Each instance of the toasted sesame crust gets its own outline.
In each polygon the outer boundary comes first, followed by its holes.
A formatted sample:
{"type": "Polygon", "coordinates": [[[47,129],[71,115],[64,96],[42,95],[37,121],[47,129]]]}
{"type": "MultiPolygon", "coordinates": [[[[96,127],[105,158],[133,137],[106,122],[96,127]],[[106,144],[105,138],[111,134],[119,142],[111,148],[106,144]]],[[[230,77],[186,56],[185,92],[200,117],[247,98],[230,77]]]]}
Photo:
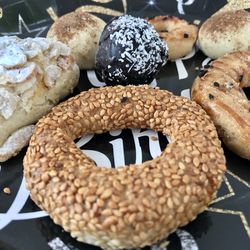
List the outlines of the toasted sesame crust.
{"type": "Polygon", "coordinates": [[[244,158],[250,160],[250,102],[242,91],[242,87],[250,87],[250,51],[244,52],[235,52],[224,56],[210,63],[210,67],[206,69],[202,76],[196,78],[192,88],[192,99],[201,105],[205,109],[212,119],[216,127],[226,146],[234,152],[244,158]]]}
{"type": "Polygon", "coordinates": [[[117,86],[92,89],[70,99],[54,108],[50,114],[40,120],[37,125],[24,160],[24,172],[28,188],[31,192],[31,197],[39,207],[48,212],[53,219],[55,223],[59,224],[74,237],[81,241],[99,246],[105,249],[126,249],[145,246],[156,242],[192,220],[208,206],[220,184],[226,167],[222,148],[215,128],[209,117],[197,104],[185,98],[176,96],[165,90],[155,89],[145,86],[117,86]],[[110,169],[102,167],[96,167],[92,161],[77,148],[73,140],[84,134],[93,133],[100,133],[119,128],[150,128],[171,136],[171,142],[158,158],[136,165],[131,165],[116,169],[110,169]]]}
{"type": "Polygon", "coordinates": [[[172,61],[185,56],[192,51],[192,49],[196,41],[198,33],[198,28],[196,25],[190,24],[185,20],[174,16],[157,16],[148,20],[155,28],[159,34],[162,39],[166,42],[169,48],[169,60],[173,60],[172,61]]]}

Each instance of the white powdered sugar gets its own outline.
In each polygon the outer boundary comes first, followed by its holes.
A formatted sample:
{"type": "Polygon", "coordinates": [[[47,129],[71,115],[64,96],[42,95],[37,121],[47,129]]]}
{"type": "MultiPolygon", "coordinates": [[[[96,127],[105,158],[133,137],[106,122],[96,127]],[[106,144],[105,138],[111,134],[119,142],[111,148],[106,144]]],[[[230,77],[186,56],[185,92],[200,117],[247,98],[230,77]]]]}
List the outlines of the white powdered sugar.
{"type": "MultiPolygon", "coordinates": [[[[71,52],[70,48],[60,42],[50,40],[46,38],[31,38],[21,39],[17,37],[13,36],[13,37],[4,36],[0,38],[0,85],[5,85],[16,84],[21,83],[25,81],[37,70],[37,66],[35,62],[31,62],[33,58],[39,56],[39,55],[44,56],[48,55],[49,58],[56,58],[62,57],[69,56],[71,52]]],[[[63,70],[68,65],[67,62],[64,65],[63,70]]]]}
{"type": "Polygon", "coordinates": [[[10,118],[16,109],[18,101],[19,101],[19,97],[14,94],[3,88],[0,88],[0,115],[6,119],[10,118]]]}
{"type": "Polygon", "coordinates": [[[9,119],[16,109],[19,102],[22,108],[28,112],[31,108],[31,102],[29,102],[35,92],[35,87],[39,83],[43,84],[46,88],[53,88],[57,80],[61,75],[63,70],[66,70],[70,67],[69,58],[71,51],[67,46],[60,42],[56,42],[46,38],[29,38],[23,39],[13,36],[10,37],[4,36],[0,38],[0,116],[5,119],[9,119]]]}
{"type": "MultiPolygon", "coordinates": [[[[10,70],[3,69],[1,70],[1,74],[4,74],[6,78],[5,80],[9,83],[14,83],[12,84],[19,83],[20,83],[24,81],[31,76],[33,72],[34,72],[36,67],[35,63],[31,62],[32,63],[27,63],[24,67],[18,68],[8,69],[10,70]]],[[[1,81],[0,83],[1,85],[1,81]]]]}
{"type": "Polygon", "coordinates": [[[61,76],[62,70],[61,68],[55,65],[49,65],[49,66],[45,68],[45,72],[44,79],[45,85],[50,88],[54,86],[57,79],[61,76]]]}
{"type": "MultiPolygon", "coordinates": [[[[18,46],[14,45],[12,46],[8,46],[0,50],[0,65],[6,68],[6,69],[10,68],[24,65],[27,61],[27,57],[26,56],[18,46]]],[[[1,38],[0,41],[1,43],[1,38]]]]}

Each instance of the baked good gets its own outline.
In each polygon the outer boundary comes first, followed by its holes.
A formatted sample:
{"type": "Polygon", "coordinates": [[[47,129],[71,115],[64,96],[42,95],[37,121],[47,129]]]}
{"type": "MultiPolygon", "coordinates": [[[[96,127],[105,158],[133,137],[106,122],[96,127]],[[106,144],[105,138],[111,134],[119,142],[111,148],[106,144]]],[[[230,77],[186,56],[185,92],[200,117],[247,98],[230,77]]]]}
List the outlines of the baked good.
{"type": "Polygon", "coordinates": [[[21,39],[17,37],[6,37],[0,37],[0,131],[5,131],[0,133],[0,161],[5,161],[11,156],[16,154],[27,143],[29,137],[27,133],[31,134],[31,129],[23,129],[17,133],[21,136],[19,143],[14,143],[15,139],[9,139],[13,135],[17,139],[17,135],[13,133],[22,128],[35,122],[46,113],[61,99],[70,93],[79,80],[79,69],[71,55],[70,49],[65,45],[59,42],[54,42],[44,38],[31,38],[21,39]],[[7,143],[8,147],[4,144],[8,138],[13,144],[7,143]],[[23,142],[26,137],[26,143],[23,142]]]}
{"type": "Polygon", "coordinates": [[[205,70],[194,82],[192,89],[192,99],[201,105],[211,117],[217,129],[219,134],[227,147],[237,154],[246,159],[250,160],[250,102],[247,98],[242,90],[245,87],[250,87],[250,51],[244,52],[235,52],[226,55],[210,63],[210,67],[205,70]]]}
{"type": "Polygon", "coordinates": [[[226,10],[215,14],[206,20],[201,27],[198,34],[198,45],[201,50],[209,57],[215,59],[220,57],[228,53],[236,51],[244,51],[250,49],[250,13],[244,10],[226,10]]]}
{"type": "Polygon", "coordinates": [[[0,162],[3,162],[16,155],[20,152],[20,150],[26,146],[27,146],[28,143],[34,131],[35,126],[33,125],[30,125],[26,126],[16,130],[13,134],[11,134],[8,138],[0,147],[0,162]]]}
{"type": "Polygon", "coordinates": [[[169,49],[169,60],[173,61],[177,59],[185,56],[191,52],[193,48],[197,38],[198,32],[198,28],[196,25],[188,23],[186,20],[173,16],[156,16],[147,20],[153,25],[160,36],[167,44],[169,49]]]}
{"type": "Polygon", "coordinates": [[[95,66],[95,58],[98,45],[101,34],[106,24],[103,20],[91,14],[84,12],[79,9],[79,10],[64,15],[58,18],[51,27],[48,32],[47,37],[54,40],[62,42],[71,48],[73,54],[80,69],[93,69],[95,66]]]}
{"type": "Polygon", "coordinates": [[[24,160],[24,175],[31,197],[39,207],[49,213],[54,222],[60,225],[80,241],[99,246],[105,249],[127,249],[149,245],[158,241],[193,219],[208,206],[221,183],[226,166],[222,148],[215,128],[209,117],[199,105],[183,97],[175,96],[168,91],[151,88],[147,85],[137,86],[129,86],[93,88],[78,95],[53,108],[52,112],[38,122],[24,160]],[[96,166],[74,143],[74,139],[89,133],[100,133],[114,129],[124,128],[151,128],[171,137],[171,141],[159,157],[141,164],[127,166],[115,169],[96,166]]]}
{"type": "Polygon", "coordinates": [[[152,82],[155,76],[166,62],[167,58],[167,47],[161,39],[153,27],[148,22],[141,18],[128,15],[123,15],[112,20],[105,28],[101,36],[98,51],[96,57],[96,68],[97,72],[106,84],[111,85],[143,84],[152,82]]]}

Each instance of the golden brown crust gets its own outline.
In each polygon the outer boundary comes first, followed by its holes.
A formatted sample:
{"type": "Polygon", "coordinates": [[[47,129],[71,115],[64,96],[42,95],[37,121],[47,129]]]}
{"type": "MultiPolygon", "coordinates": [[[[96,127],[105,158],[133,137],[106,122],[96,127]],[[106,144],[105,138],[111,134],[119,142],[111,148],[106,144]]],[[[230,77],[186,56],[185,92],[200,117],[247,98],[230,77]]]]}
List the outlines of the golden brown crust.
{"type": "Polygon", "coordinates": [[[192,24],[190,24],[186,21],[177,17],[173,16],[157,16],[148,20],[155,28],[160,35],[162,39],[166,42],[169,48],[169,59],[174,60],[185,56],[191,52],[197,38],[198,31],[198,27],[192,24]]]}
{"type": "Polygon", "coordinates": [[[214,126],[209,118],[199,105],[185,98],[175,96],[168,91],[157,89],[153,89],[148,86],[117,86],[90,90],[72,98],[54,108],[51,113],[39,121],[24,160],[24,172],[28,188],[31,192],[31,196],[38,206],[47,211],[56,223],[62,225],[66,231],[70,231],[72,236],[81,241],[100,246],[105,249],[118,249],[140,247],[151,244],[165,237],[170,233],[194,219],[211,201],[220,184],[226,167],[222,148],[214,126]],[[119,169],[97,168],[76,146],[73,140],[83,134],[94,133],[100,133],[117,128],[135,128],[133,127],[150,128],[171,136],[171,142],[163,152],[161,156],[138,165],[130,165],[119,169]]]}
{"type": "Polygon", "coordinates": [[[242,93],[241,88],[250,86],[249,76],[250,66],[250,51],[245,52],[235,52],[224,56],[212,62],[206,73],[201,77],[197,77],[192,88],[192,99],[201,105],[211,117],[217,127],[219,135],[221,136],[225,144],[233,151],[242,157],[250,160],[250,103],[246,96],[242,93]]]}

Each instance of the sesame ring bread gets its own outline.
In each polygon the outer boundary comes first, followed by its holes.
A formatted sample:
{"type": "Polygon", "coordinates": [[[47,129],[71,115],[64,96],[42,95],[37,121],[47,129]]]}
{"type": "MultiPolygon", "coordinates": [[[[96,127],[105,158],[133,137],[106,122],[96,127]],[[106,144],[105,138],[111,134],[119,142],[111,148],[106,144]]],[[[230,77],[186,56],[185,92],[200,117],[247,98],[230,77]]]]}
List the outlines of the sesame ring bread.
{"type": "Polygon", "coordinates": [[[51,110],[51,108],[57,104],[59,100],[69,94],[77,83],[79,78],[79,69],[71,55],[70,49],[65,45],[59,42],[54,42],[44,38],[31,38],[21,39],[17,37],[6,37],[0,37],[0,132],[0,163],[17,154],[26,145],[27,145],[34,128],[32,124],[51,110]]]}
{"type": "Polygon", "coordinates": [[[76,10],[75,12],[71,12],[60,17],[55,21],[51,27],[48,32],[47,37],[54,40],[62,42],[71,48],[73,54],[80,69],[93,69],[95,66],[95,58],[98,47],[100,37],[103,30],[106,24],[103,20],[93,15],[80,10],[76,10]]]}
{"type": "Polygon", "coordinates": [[[225,11],[222,11],[213,15],[204,22],[200,28],[198,35],[198,39],[197,43],[200,49],[208,56],[213,59],[219,58],[227,53],[238,51],[244,51],[250,49],[250,12],[243,10],[229,10],[225,11]]]}
{"type": "Polygon", "coordinates": [[[208,206],[220,184],[226,167],[223,151],[214,126],[209,117],[199,105],[185,98],[176,96],[166,90],[154,89],[144,85],[138,86],[118,86],[112,87],[105,87],[86,91],[58,105],[45,117],[39,121],[30,142],[24,161],[24,174],[31,197],[39,207],[48,212],[52,219],[80,241],[99,246],[105,249],[127,249],[149,245],[165,237],[169,234],[192,220],[208,206]],[[112,169],[103,167],[96,167],[94,163],[76,147],[74,140],[83,134],[94,133],[102,133],[113,129],[136,128],[150,128],[171,136],[171,142],[158,158],[136,165],[130,165],[123,168],[112,169]]]}
{"type": "Polygon", "coordinates": [[[148,20],[155,28],[158,33],[159,33],[161,38],[166,42],[169,48],[169,60],[172,61],[185,56],[192,51],[192,49],[196,41],[198,33],[198,28],[196,25],[190,24],[185,20],[174,16],[157,16],[148,20]]]}
{"type": "Polygon", "coordinates": [[[197,77],[192,88],[192,99],[201,105],[211,117],[216,127],[226,146],[234,152],[244,158],[250,160],[250,102],[242,90],[245,87],[250,87],[250,51],[244,52],[235,52],[226,55],[210,63],[210,67],[203,72],[203,76],[197,77]]]}

